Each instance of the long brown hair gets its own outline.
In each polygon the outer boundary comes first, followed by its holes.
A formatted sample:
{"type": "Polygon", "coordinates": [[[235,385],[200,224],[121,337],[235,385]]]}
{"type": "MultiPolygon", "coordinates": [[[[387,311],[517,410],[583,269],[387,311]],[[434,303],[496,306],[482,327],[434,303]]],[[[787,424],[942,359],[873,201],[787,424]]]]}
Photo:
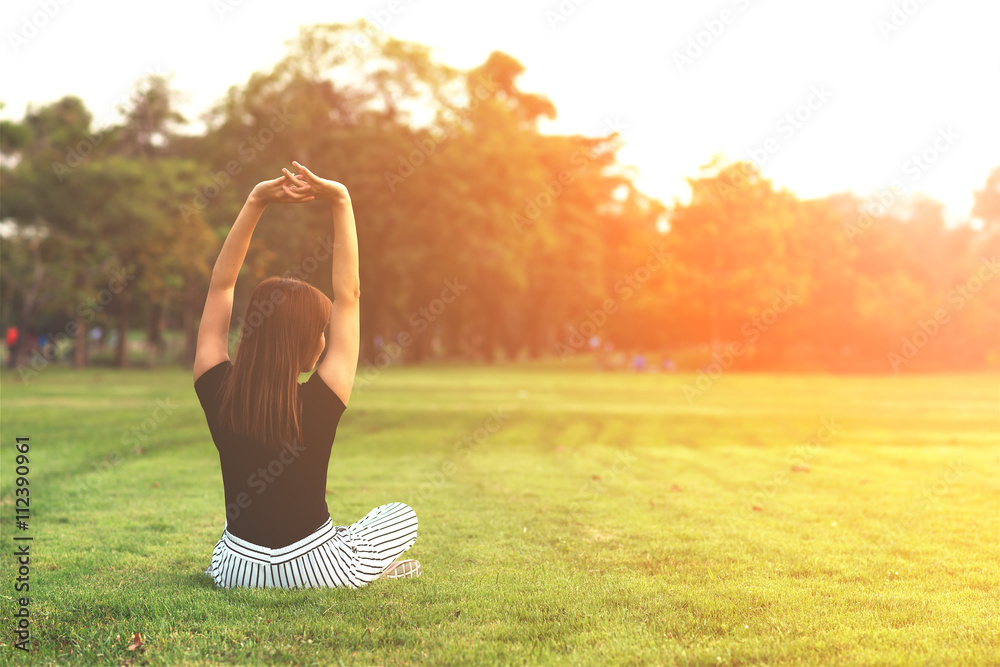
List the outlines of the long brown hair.
{"type": "Polygon", "coordinates": [[[241,335],[232,370],[222,384],[219,421],[235,433],[245,435],[277,450],[296,442],[302,443],[301,403],[297,391],[299,375],[311,360],[321,342],[322,335],[329,321],[332,304],[329,298],[310,284],[294,278],[269,277],[260,282],[252,294],[243,319],[241,335]]]}

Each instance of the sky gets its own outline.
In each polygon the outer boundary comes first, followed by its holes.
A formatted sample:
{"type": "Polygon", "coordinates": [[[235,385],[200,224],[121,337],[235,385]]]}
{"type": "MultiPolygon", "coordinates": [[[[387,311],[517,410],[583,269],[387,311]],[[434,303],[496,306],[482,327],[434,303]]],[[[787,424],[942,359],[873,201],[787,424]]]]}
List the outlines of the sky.
{"type": "Polygon", "coordinates": [[[779,0],[638,1],[634,0],[509,0],[504,3],[435,0],[297,1],[289,4],[256,0],[182,0],[151,4],[120,0],[6,0],[0,7],[0,118],[22,119],[29,103],[40,106],[72,93],[82,98],[100,125],[116,120],[115,106],[127,100],[137,81],[150,72],[173,73],[172,86],[186,95],[181,111],[195,118],[234,86],[277,63],[302,24],[351,22],[363,16],[396,38],[428,45],[436,61],[465,70],[482,64],[494,49],[510,54],[527,68],[517,83],[522,90],[547,95],[558,111],[556,120],[541,122],[542,132],[602,136],[617,128],[624,141],[618,159],[635,168],[637,187],[667,204],[688,199],[688,181],[715,155],[757,162],[765,178],[805,199],[846,191],[875,198],[898,184],[906,194],[921,192],[941,202],[951,224],[969,219],[974,190],[982,189],[990,170],[1000,164],[1000,3],[992,0],[844,0],[835,3],[779,0]]]}

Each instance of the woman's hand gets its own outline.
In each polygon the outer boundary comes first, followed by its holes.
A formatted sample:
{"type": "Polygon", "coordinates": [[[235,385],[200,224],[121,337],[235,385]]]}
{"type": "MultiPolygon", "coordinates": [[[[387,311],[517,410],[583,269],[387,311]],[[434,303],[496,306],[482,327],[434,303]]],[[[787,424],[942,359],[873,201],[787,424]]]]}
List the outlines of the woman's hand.
{"type": "Polygon", "coordinates": [[[301,203],[311,201],[317,198],[313,188],[309,183],[302,181],[300,176],[294,175],[283,167],[283,175],[275,179],[264,181],[255,186],[249,198],[262,205],[274,203],[301,203]]]}
{"type": "Polygon", "coordinates": [[[338,182],[321,178],[316,175],[303,165],[293,160],[293,165],[300,170],[301,174],[300,178],[304,178],[306,185],[310,186],[316,198],[329,201],[341,201],[348,198],[349,196],[346,186],[338,182]]]}

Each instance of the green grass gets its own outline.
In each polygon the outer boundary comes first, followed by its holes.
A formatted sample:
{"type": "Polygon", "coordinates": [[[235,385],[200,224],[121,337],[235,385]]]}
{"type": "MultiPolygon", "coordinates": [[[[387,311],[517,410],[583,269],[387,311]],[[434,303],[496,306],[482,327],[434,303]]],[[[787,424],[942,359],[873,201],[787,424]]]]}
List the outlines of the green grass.
{"type": "Polygon", "coordinates": [[[417,510],[419,539],[407,555],[422,561],[419,580],[378,581],[360,590],[218,591],[203,572],[224,523],[223,492],[218,460],[187,370],[46,370],[25,386],[5,370],[2,376],[2,526],[0,662],[15,664],[261,664],[997,664],[1000,598],[1000,384],[996,375],[862,377],[727,375],[689,402],[681,388],[695,376],[611,374],[527,366],[391,368],[355,392],[339,430],[329,473],[327,500],[335,523],[350,524],[378,504],[402,500],[417,510]],[[13,650],[13,532],[14,441],[24,434],[30,437],[32,655],[13,650]],[[142,433],[141,454],[121,440],[134,427],[142,433]],[[154,419],[158,399],[175,406],[161,423],[154,419]],[[126,650],[135,631],[147,642],[140,652],[126,650]],[[490,433],[490,413],[499,410],[504,424],[490,433]]]}

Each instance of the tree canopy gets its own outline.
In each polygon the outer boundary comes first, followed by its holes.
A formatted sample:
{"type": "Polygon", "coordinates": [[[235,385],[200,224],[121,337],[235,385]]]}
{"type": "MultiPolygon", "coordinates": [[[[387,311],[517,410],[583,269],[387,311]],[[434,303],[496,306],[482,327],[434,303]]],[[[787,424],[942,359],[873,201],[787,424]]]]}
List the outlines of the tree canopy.
{"type": "MultiPolygon", "coordinates": [[[[71,337],[98,322],[120,330],[118,364],[128,364],[125,332],[138,321],[155,347],[165,326],[187,331],[189,363],[212,264],[244,199],[257,182],[273,177],[293,159],[346,184],[354,202],[361,256],[363,360],[450,358],[479,359],[566,356],[612,345],[616,350],[657,352],[702,365],[723,359],[743,367],[882,371],[996,366],[1000,317],[1000,280],[995,280],[1000,242],[1000,167],[988,175],[966,225],[946,226],[938,202],[907,198],[876,218],[851,192],[805,201],[767,181],[752,164],[714,159],[690,180],[691,201],[668,206],[640,192],[616,159],[621,136],[542,135],[538,120],[557,116],[551,100],[518,88],[524,66],[507,54],[494,52],[478,67],[464,72],[432,61],[428,49],[373,30],[360,47],[354,38],[363,22],[305,27],[278,64],[230,90],[205,116],[205,131],[190,135],[169,81],[157,74],[140,81],[117,126],[93,128],[91,114],[77,97],[68,96],[0,126],[0,219],[14,223],[2,244],[2,323],[71,337]]],[[[304,261],[333,231],[326,206],[271,207],[258,224],[236,292],[235,325],[255,284],[269,275],[297,275],[329,293],[330,263],[304,261]]],[[[81,346],[75,363],[86,364],[81,346]]]]}

